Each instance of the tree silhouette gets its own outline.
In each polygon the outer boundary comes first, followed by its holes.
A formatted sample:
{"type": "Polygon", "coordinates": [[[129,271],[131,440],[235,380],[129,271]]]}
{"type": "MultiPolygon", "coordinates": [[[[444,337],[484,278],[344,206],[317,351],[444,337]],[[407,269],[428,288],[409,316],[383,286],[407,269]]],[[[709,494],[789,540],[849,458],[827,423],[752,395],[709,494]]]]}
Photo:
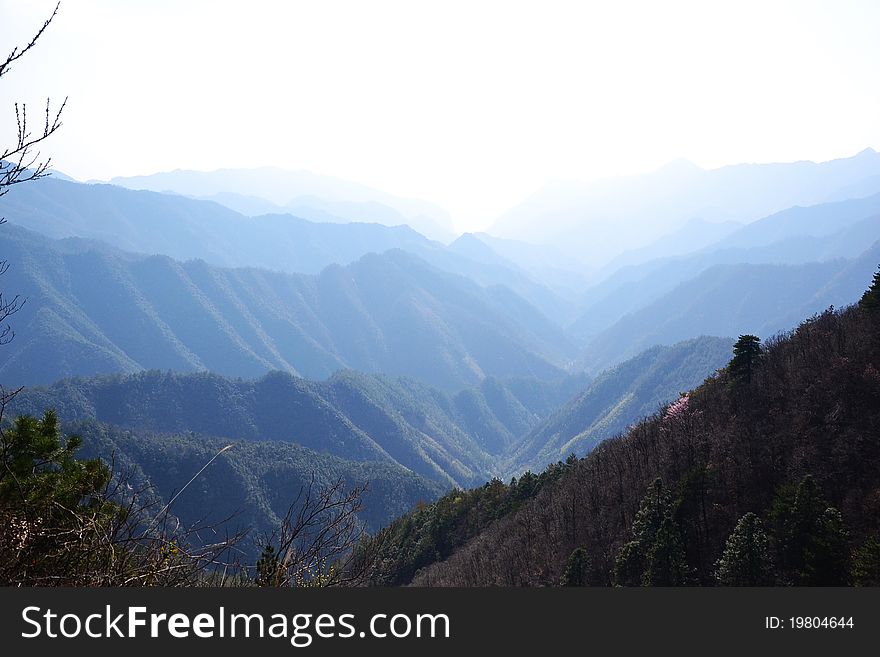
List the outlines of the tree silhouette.
{"type": "Polygon", "coordinates": [[[762,353],[762,349],[760,343],[760,338],[754,335],[747,334],[745,335],[740,335],[737,341],[734,345],[733,351],[734,355],[728,366],[731,377],[734,382],[741,382],[750,383],[755,363],[762,353]]]}
{"type": "Polygon", "coordinates": [[[872,284],[864,293],[859,302],[859,306],[863,309],[870,312],[877,312],[880,308],[880,267],[874,274],[872,284]]]}
{"type": "MultiPolygon", "coordinates": [[[[46,103],[44,123],[41,130],[36,133],[30,131],[26,103],[15,103],[14,107],[17,129],[17,137],[14,143],[0,151],[0,196],[6,194],[12,185],[33,180],[47,175],[52,158],[40,159],[39,145],[61,127],[61,114],[67,101],[66,97],[57,110],[53,111],[49,98],[46,103]]],[[[33,48],[57,14],[60,6],[60,1],[50,16],[26,45],[14,47],[4,60],[0,64],[0,79],[12,71],[12,65],[33,48]]]]}

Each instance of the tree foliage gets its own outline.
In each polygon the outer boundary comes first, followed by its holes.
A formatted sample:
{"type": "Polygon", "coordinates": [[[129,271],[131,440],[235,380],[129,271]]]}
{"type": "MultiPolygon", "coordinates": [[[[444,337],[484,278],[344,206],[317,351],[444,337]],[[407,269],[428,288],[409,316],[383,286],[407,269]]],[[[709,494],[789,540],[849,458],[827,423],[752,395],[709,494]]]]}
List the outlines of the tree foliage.
{"type": "Polygon", "coordinates": [[[752,373],[756,366],[757,361],[762,353],[760,338],[754,335],[747,334],[745,335],[740,335],[734,346],[733,351],[734,355],[728,366],[729,373],[734,382],[743,382],[747,384],[751,382],[752,377],[752,373]]]}
{"type": "Polygon", "coordinates": [[[880,267],[874,275],[871,286],[865,292],[859,301],[859,305],[862,309],[872,313],[880,312],[880,267]]]}
{"type": "Polygon", "coordinates": [[[759,517],[750,511],[741,517],[731,535],[727,540],[723,553],[717,564],[717,579],[719,584],[726,586],[771,586],[774,582],[774,573],[770,542],[759,517]]]}
{"type": "Polygon", "coordinates": [[[567,587],[580,587],[589,585],[590,581],[590,572],[592,568],[591,561],[588,554],[584,548],[578,546],[571,554],[565,569],[560,580],[560,585],[567,587]]]}
{"type": "Polygon", "coordinates": [[[880,535],[875,533],[869,536],[853,555],[852,578],[852,583],[857,586],[880,586],[880,535]]]}
{"type": "Polygon", "coordinates": [[[619,586],[671,586],[687,584],[689,578],[687,565],[679,527],[675,519],[675,506],[669,492],[665,489],[660,477],[651,483],[632,524],[632,540],[621,548],[614,569],[614,583],[619,586]]]}
{"type": "Polygon", "coordinates": [[[808,475],[801,481],[793,492],[791,485],[782,489],[774,502],[770,515],[774,526],[781,583],[799,585],[836,586],[847,584],[849,568],[849,552],[847,534],[841,513],[824,499],[814,478],[808,475]]]}

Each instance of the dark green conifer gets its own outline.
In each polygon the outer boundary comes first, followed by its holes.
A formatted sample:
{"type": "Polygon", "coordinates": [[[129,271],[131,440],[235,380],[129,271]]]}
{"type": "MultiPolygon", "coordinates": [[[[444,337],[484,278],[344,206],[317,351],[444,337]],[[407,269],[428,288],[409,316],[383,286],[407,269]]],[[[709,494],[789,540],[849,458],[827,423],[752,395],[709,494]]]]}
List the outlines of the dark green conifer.
{"type": "Polygon", "coordinates": [[[864,293],[859,302],[859,306],[864,310],[871,312],[877,312],[880,308],[880,267],[874,274],[872,284],[864,293]]]}
{"type": "Polygon", "coordinates": [[[785,584],[815,586],[836,586],[848,584],[849,571],[848,536],[841,513],[824,499],[813,477],[808,474],[799,484],[793,496],[790,489],[783,489],[775,500],[771,515],[774,527],[777,557],[781,579],[785,584]]]}
{"type": "Polygon", "coordinates": [[[750,383],[754,369],[758,359],[762,353],[762,349],[760,343],[760,339],[754,335],[747,334],[745,335],[740,335],[733,349],[734,356],[730,362],[728,368],[732,381],[737,382],[750,383]]]}
{"type": "Polygon", "coordinates": [[[591,566],[591,561],[585,549],[581,547],[577,547],[571,554],[569,558],[564,572],[560,581],[561,586],[571,587],[586,586],[589,584],[589,577],[591,566]]]}
{"type": "Polygon", "coordinates": [[[856,586],[871,586],[875,587],[880,586],[880,536],[875,533],[868,537],[864,544],[857,550],[853,556],[852,575],[852,583],[856,586]]]}
{"type": "Polygon", "coordinates": [[[770,540],[764,531],[760,519],[753,513],[749,512],[742,516],[728,539],[723,553],[717,564],[716,576],[720,584],[726,586],[769,586],[774,583],[773,566],[771,554],[770,540]]]}

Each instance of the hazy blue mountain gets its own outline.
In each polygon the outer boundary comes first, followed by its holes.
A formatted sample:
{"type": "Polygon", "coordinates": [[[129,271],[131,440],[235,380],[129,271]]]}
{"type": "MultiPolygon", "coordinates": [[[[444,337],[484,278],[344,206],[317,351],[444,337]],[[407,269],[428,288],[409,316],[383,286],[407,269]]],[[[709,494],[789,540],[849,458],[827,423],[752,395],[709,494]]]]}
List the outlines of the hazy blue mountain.
{"type": "Polygon", "coordinates": [[[179,170],[143,176],[113,178],[110,183],[128,188],[161,192],[172,192],[194,197],[208,197],[220,194],[233,194],[260,198],[282,207],[314,208],[345,219],[394,225],[401,223],[400,218],[417,231],[432,238],[447,241],[453,239],[454,234],[448,214],[437,206],[420,200],[400,198],[356,183],[304,171],[290,171],[267,167],[254,169],[225,169],[209,172],[179,170]],[[356,210],[357,216],[346,214],[346,208],[356,210]]]}
{"type": "Polygon", "coordinates": [[[585,348],[580,362],[589,370],[599,371],[657,344],[672,344],[695,335],[728,334],[734,335],[748,333],[766,337],[786,328],[801,318],[822,311],[831,305],[841,307],[857,300],[868,285],[880,259],[880,241],[857,258],[792,265],[750,264],[715,265],[683,283],[643,308],[624,317],[594,337],[585,348]]]}
{"type": "Polygon", "coordinates": [[[87,242],[56,242],[10,225],[0,232],[0,249],[14,265],[4,278],[4,287],[28,297],[28,302],[14,320],[19,337],[0,353],[0,380],[24,384],[45,383],[64,376],[157,368],[191,371],[205,369],[234,376],[258,376],[273,368],[320,378],[342,368],[409,376],[452,390],[476,383],[488,376],[556,378],[575,350],[562,331],[515,294],[502,287],[483,288],[462,277],[442,272],[401,251],[367,256],[347,267],[331,266],[314,276],[283,274],[254,269],[220,269],[199,261],[179,262],[163,256],[133,257],[90,248],[87,242]]]}
{"type": "Polygon", "coordinates": [[[528,241],[552,244],[594,265],[605,264],[624,251],[644,247],[660,237],[681,227],[694,217],[714,222],[730,221],[749,222],[796,205],[806,206],[821,203],[846,186],[880,173],[880,155],[870,148],[852,157],[823,163],[801,162],[782,164],[745,164],[705,170],[685,161],[674,162],[649,174],[613,178],[590,183],[560,182],[549,185],[498,219],[490,231],[494,235],[528,241]]]}
{"type": "Polygon", "coordinates": [[[795,207],[743,226],[721,240],[697,252],[675,257],[655,259],[636,265],[622,267],[588,290],[581,298],[580,315],[570,326],[571,333],[583,339],[595,335],[626,315],[645,307],[680,284],[719,264],[794,264],[858,256],[866,247],[880,238],[880,194],[866,198],[817,205],[806,208],[795,207]]]}
{"type": "MultiPolygon", "coordinates": [[[[285,208],[262,198],[229,192],[220,192],[209,196],[199,197],[191,197],[197,199],[216,203],[234,211],[244,216],[253,217],[270,214],[285,214],[285,208]]],[[[345,223],[340,221],[335,222],[336,223],[345,223]]]]}
{"type": "Polygon", "coordinates": [[[767,246],[792,237],[825,237],[833,235],[845,227],[867,218],[880,214],[880,194],[875,194],[867,197],[813,205],[806,207],[792,207],[744,226],[710,246],[709,250],[718,250],[726,248],[749,248],[767,246]]]}
{"type": "Polygon", "coordinates": [[[448,486],[478,483],[498,473],[497,456],[589,382],[585,377],[566,377],[549,383],[536,380],[503,381],[490,378],[474,388],[451,395],[409,379],[394,379],[349,371],[341,372],[324,381],[310,381],[277,371],[256,380],[229,379],[211,373],[179,374],[154,370],[131,375],[109,375],[61,380],[47,387],[28,388],[16,398],[9,413],[41,414],[45,408],[54,408],[63,421],[95,420],[127,429],[173,434],[190,432],[241,441],[282,441],[350,460],[391,463],[448,486]]]}
{"type": "Polygon", "coordinates": [[[269,214],[291,214],[297,217],[320,223],[375,223],[390,227],[407,225],[432,239],[447,243],[453,236],[451,230],[440,230],[430,217],[419,215],[408,217],[389,206],[373,201],[359,201],[327,200],[311,195],[299,196],[283,205],[277,204],[263,198],[230,192],[221,192],[208,196],[194,198],[215,202],[246,216],[254,217],[269,214]]]}
{"type": "Polygon", "coordinates": [[[75,179],[60,171],[55,169],[49,169],[46,173],[54,179],[66,181],[71,182],[77,182],[75,179]]]}
{"type": "Polygon", "coordinates": [[[592,271],[586,264],[575,258],[567,256],[555,247],[499,238],[486,233],[469,233],[462,235],[449,247],[478,261],[482,253],[486,258],[494,257],[526,273],[533,279],[541,283],[565,299],[576,299],[581,295],[584,287],[592,276],[592,271]]]}
{"type": "MultiPolygon", "coordinates": [[[[195,200],[179,195],[137,191],[109,185],[89,185],[46,179],[17,188],[0,200],[0,215],[19,225],[55,238],[76,237],[103,241],[121,249],[141,253],[166,255],[180,260],[201,259],[213,265],[238,267],[250,266],[294,273],[317,273],[330,264],[350,264],[366,254],[399,248],[419,256],[442,270],[467,276],[484,286],[505,284],[557,322],[570,322],[575,316],[572,304],[510,262],[499,258],[472,258],[426,238],[404,225],[393,227],[363,223],[340,223],[340,219],[315,211],[315,218],[336,223],[318,223],[284,213],[246,217],[213,202],[195,200]]],[[[237,205],[260,211],[273,208],[284,211],[273,204],[252,198],[236,196],[237,205]]]]}
{"type": "Polygon", "coordinates": [[[604,277],[622,267],[630,265],[634,265],[656,259],[687,254],[698,251],[719,241],[742,226],[738,222],[728,221],[717,223],[696,218],[689,221],[681,228],[663,236],[645,247],[624,252],[609,263],[599,275],[604,277]]]}
{"type": "Polygon", "coordinates": [[[314,223],[288,214],[280,214],[246,217],[213,202],[193,200],[183,196],[131,190],[111,185],[89,185],[45,178],[16,188],[0,200],[0,213],[11,222],[55,238],[77,237],[101,240],[121,249],[148,254],[162,254],[178,259],[202,259],[212,264],[237,267],[252,266],[297,273],[316,273],[330,264],[347,264],[370,252],[380,252],[393,248],[430,252],[441,247],[406,226],[391,228],[375,224],[355,223],[343,225],[314,223]]]}
{"type": "Polygon", "coordinates": [[[861,198],[874,195],[880,193],[880,174],[874,174],[854,183],[848,184],[838,190],[827,199],[829,201],[835,201],[856,198],[861,198]]]}
{"type": "Polygon", "coordinates": [[[582,456],[590,451],[601,441],[618,434],[637,421],[656,412],[660,407],[677,398],[680,393],[691,389],[729,361],[734,339],[703,336],[665,347],[656,346],[600,375],[583,391],[526,435],[509,459],[508,469],[516,475],[527,469],[540,470],[550,463],[565,459],[572,453],[582,456]]]}

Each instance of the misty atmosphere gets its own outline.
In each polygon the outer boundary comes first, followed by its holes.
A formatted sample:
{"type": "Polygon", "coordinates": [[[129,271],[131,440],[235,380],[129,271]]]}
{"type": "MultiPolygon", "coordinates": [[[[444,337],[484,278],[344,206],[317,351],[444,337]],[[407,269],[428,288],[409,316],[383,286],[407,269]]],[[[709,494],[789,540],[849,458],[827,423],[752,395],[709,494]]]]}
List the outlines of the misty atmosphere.
{"type": "Polygon", "coordinates": [[[713,3],[470,3],[428,8],[417,3],[143,2],[0,2],[0,536],[0,584],[100,586],[878,586],[880,577],[880,88],[873,84],[880,43],[872,33],[880,12],[871,2],[741,4],[736,14],[713,3]]]}

